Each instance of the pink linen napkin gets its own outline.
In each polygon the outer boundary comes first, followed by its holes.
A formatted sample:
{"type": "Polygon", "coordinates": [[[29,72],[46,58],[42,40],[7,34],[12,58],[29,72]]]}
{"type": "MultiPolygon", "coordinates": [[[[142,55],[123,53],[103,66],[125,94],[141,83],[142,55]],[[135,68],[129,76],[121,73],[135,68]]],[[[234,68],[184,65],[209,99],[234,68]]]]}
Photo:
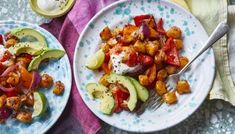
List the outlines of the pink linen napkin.
{"type": "MultiPolygon", "coordinates": [[[[73,62],[73,57],[76,43],[78,39],[80,34],[85,26],[92,17],[101,9],[107,5],[115,1],[116,0],[77,0],[73,8],[67,15],[60,18],[54,19],[48,24],[42,24],[41,26],[46,29],[50,32],[58,39],[65,49],[68,54],[72,68],[73,65],[72,60],[73,62]]],[[[92,113],[84,103],[77,89],[74,79],[73,78],[72,85],[72,89],[69,101],[67,106],[65,110],[60,118],[54,126],[48,133],[78,133],[93,134],[97,132],[101,127],[99,119],[92,113]]]]}

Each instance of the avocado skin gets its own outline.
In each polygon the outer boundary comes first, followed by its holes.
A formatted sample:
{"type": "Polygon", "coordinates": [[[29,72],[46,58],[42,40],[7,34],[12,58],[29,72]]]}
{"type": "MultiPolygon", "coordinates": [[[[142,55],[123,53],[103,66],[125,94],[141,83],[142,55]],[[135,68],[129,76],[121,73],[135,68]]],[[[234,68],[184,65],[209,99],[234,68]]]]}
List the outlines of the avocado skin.
{"type": "Polygon", "coordinates": [[[28,67],[28,71],[37,70],[42,60],[43,61],[44,59],[53,58],[60,58],[64,56],[65,52],[63,50],[55,49],[48,49],[44,51],[39,55],[34,58],[33,59],[30,63],[28,67]]]}
{"type": "Polygon", "coordinates": [[[137,94],[138,99],[139,99],[143,102],[144,102],[149,98],[149,94],[148,90],[144,87],[135,79],[131,77],[127,76],[126,76],[129,80],[130,78],[130,80],[133,84],[135,87],[137,94]]]}
{"type": "Polygon", "coordinates": [[[47,48],[48,45],[46,40],[44,36],[39,32],[31,28],[15,28],[11,30],[10,33],[11,34],[15,36],[20,39],[22,39],[24,37],[28,36],[32,36],[36,38],[40,44],[47,48]]]}
{"type": "Polygon", "coordinates": [[[96,98],[101,99],[101,103],[99,107],[101,112],[105,114],[111,114],[113,110],[115,104],[114,99],[112,95],[112,94],[109,89],[101,84],[97,83],[88,83],[86,86],[87,91],[88,89],[89,94],[92,99],[96,98]]]}
{"type": "Polygon", "coordinates": [[[130,95],[128,100],[127,101],[127,105],[130,111],[133,111],[136,106],[137,102],[137,95],[136,90],[133,84],[132,83],[127,77],[113,73],[112,73],[107,77],[107,81],[110,83],[117,83],[121,84],[126,88],[128,89],[130,95]]]}

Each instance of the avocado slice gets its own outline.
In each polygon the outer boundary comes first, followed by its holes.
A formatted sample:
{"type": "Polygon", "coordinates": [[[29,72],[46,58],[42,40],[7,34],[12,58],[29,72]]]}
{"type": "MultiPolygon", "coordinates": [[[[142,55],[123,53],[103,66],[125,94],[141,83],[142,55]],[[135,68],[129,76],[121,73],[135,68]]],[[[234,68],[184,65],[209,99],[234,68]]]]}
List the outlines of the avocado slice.
{"type": "Polygon", "coordinates": [[[64,56],[65,52],[63,50],[55,49],[48,49],[44,51],[39,55],[34,58],[33,59],[30,63],[28,67],[28,71],[37,70],[42,60],[43,61],[44,59],[53,58],[60,58],[64,56]]]}
{"type": "Polygon", "coordinates": [[[136,106],[137,102],[137,95],[136,90],[133,84],[132,83],[127,77],[113,73],[112,73],[107,77],[107,81],[110,83],[118,83],[123,85],[128,90],[130,95],[128,100],[127,101],[127,105],[130,111],[133,111],[136,106]]]}
{"type": "Polygon", "coordinates": [[[109,89],[101,84],[95,83],[88,83],[86,86],[87,91],[88,89],[89,94],[92,99],[96,98],[101,99],[101,103],[99,108],[102,113],[107,114],[111,114],[113,110],[115,104],[114,99],[112,95],[112,94],[109,89]]]}
{"type": "Polygon", "coordinates": [[[21,40],[23,38],[29,36],[31,36],[37,39],[40,44],[41,45],[45,47],[49,46],[48,45],[46,40],[44,36],[39,32],[31,28],[15,28],[11,30],[10,33],[11,34],[15,36],[21,40]]]}
{"type": "Polygon", "coordinates": [[[42,53],[44,49],[44,47],[40,45],[38,45],[38,44],[34,42],[35,43],[31,42],[21,42],[16,44],[11,48],[13,49],[13,53],[16,55],[19,55],[23,53],[27,53],[31,55],[36,56],[42,53]]]}
{"type": "Polygon", "coordinates": [[[131,77],[127,76],[126,76],[133,84],[135,87],[137,94],[138,99],[139,99],[143,102],[144,102],[149,98],[149,94],[148,90],[144,87],[135,79],[131,77]]]}

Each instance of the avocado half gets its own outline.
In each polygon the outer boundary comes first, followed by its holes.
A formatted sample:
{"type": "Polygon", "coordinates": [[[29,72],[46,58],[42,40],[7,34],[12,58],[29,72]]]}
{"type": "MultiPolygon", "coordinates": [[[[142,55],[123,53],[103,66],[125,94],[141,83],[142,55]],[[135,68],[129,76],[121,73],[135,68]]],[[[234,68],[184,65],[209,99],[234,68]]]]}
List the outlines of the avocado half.
{"type": "Polygon", "coordinates": [[[44,59],[53,58],[60,58],[64,56],[65,52],[63,50],[55,49],[48,49],[46,50],[45,50],[39,55],[34,58],[33,59],[30,63],[28,67],[28,71],[37,70],[40,64],[44,59]]]}
{"type": "Polygon", "coordinates": [[[10,33],[11,34],[15,36],[21,40],[23,38],[29,36],[31,36],[37,39],[40,44],[41,45],[47,48],[48,45],[46,40],[44,36],[39,32],[31,28],[15,28],[11,30],[10,33]]]}
{"type": "Polygon", "coordinates": [[[98,83],[88,83],[86,86],[87,91],[88,89],[89,94],[92,99],[96,98],[101,99],[101,103],[99,107],[100,111],[105,114],[111,114],[113,110],[115,104],[114,99],[112,95],[112,94],[108,88],[98,83]]]}

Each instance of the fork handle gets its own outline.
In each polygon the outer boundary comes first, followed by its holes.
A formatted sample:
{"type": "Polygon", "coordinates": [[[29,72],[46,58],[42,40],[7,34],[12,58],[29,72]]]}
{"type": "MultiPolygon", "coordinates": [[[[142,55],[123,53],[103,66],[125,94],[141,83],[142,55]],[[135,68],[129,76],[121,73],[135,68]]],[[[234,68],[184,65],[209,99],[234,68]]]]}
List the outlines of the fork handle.
{"type": "Polygon", "coordinates": [[[208,39],[205,44],[196,55],[189,63],[185,65],[185,67],[181,69],[181,71],[177,74],[180,74],[184,72],[189,67],[192,62],[196,59],[204,52],[210,47],[217,41],[226,34],[229,28],[226,22],[224,21],[220,23],[219,23],[213,32],[208,39]]]}

